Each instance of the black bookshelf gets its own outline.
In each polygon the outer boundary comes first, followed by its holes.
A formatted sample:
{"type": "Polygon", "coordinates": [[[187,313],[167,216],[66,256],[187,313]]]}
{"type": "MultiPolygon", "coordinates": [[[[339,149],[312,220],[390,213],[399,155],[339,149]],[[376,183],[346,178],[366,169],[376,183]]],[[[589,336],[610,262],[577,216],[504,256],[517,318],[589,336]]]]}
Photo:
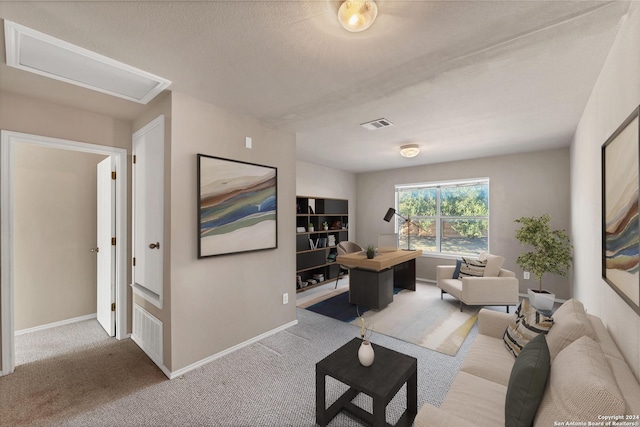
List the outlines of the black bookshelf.
{"type": "Polygon", "coordinates": [[[337,252],[337,243],[348,240],[348,200],[328,198],[297,196],[296,201],[296,265],[296,276],[297,292],[304,291],[336,279],[340,272],[340,266],[334,262],[337,252]]]}

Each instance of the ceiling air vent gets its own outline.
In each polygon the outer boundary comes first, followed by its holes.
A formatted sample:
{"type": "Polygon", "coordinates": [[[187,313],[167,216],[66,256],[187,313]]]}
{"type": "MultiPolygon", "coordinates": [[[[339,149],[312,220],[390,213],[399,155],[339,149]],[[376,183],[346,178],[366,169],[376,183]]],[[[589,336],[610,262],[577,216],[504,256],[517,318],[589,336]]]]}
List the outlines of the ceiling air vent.
{"type": "Polygon", "coordinates": [[[370,130],[375,130],[391,126],[393,126],[393,123],[386,119],[382,118],[376,120],[360,124],[363,128],[370,130]]]}
{"type": "Polygon", "coordinates": [[[9,21],[4,20],[7,65],[13,67],[108,94],[144,104],[148,102],[170,85],[170,81],[96,53],[9,21]]]}

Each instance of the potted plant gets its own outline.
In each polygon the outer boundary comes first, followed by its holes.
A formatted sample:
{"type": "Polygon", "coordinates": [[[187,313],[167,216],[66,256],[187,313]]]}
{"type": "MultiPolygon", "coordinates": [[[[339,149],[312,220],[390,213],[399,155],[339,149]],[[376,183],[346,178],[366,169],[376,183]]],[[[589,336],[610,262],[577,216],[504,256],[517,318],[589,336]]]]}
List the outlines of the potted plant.
{"type": "Polygon", "coordinates": [[[523,217],[515,220],[515,222],[521,224],[521,228],[516,231],[516,239],[523,245],[528,245],[532,247],[531,251],[521,253],[515,261],[524,271],[532,272],[538,282],[538,290],[528,290],[529,298],[532,305],[539,310],[551,310],[555,299],[555,294],[542,289],[542,278],[545,273],[551,273],[566,277],[572,258],[572,247],[568,234],[563,230],[551,230],[550,223],[551,217],[547,214],[538,217],[523,217]]]}
{"type": "Polygon", "coordinates": [[[328,230],[328,223],[329,222],[325,221],[323,223],[323,228],[324,230],[328,230]]]}
{"type": "Polygon", "coordinates": [[[314,225],[311,223],[309,223],[308,227],[308,231],[311,232],[315,231],[314,230],[314,225]]]}
{"type": "Polygon", "coordinates": [[[368,245],[366,249],[367,258],[369,259],[373,259],[375,255],[375,247],[372,245],[368,245]]]}

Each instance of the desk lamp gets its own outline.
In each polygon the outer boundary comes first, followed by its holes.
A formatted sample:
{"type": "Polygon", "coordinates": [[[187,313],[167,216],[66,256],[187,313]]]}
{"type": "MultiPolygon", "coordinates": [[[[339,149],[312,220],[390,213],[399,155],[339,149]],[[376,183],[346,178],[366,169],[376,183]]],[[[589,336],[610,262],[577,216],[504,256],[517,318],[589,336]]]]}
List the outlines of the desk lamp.
{"type": "Polygon", "coordinates": [[[394,208],[389,208],[384,218],[385,222],[390,222],[394,215],[396,215],[404,220],[407,224],[407,234],[408,242],[407,249],[403,249],[408,251],[415,250],[410,248],[410,234],[411,220],[409,216],[406,217],[406,218],[399,214],[398,214],[394,208]]]}

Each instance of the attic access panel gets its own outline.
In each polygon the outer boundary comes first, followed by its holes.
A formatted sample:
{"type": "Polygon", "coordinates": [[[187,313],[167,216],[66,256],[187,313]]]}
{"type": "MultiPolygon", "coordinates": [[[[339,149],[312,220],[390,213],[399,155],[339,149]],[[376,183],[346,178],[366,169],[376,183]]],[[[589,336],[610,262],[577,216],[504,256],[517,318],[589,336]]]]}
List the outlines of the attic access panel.
{"type": "Polygon", "coordinates": [[[114,96],[143,104],[146,104],[172,83],[168,80],[72,44],[10,21],[4,20],[7,65],[19,69],[114,96]]]}

